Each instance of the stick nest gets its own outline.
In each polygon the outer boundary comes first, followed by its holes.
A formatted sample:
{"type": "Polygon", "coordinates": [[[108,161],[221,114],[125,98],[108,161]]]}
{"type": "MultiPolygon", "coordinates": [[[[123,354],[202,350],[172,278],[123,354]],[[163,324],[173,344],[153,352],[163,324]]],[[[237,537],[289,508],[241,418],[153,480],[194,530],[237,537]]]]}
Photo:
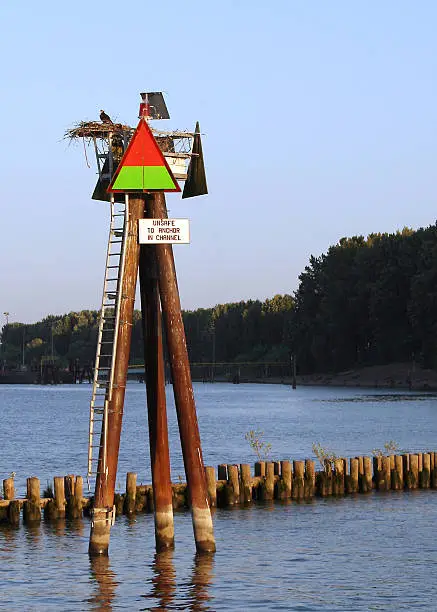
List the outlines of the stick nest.
{"type": "Polygon", "coordinates": [[[83,138],[88,138],[107,139],[110,133],[114,135],[122,135],[126,132],[132,132],[135,130],[127,125],[119,123],[111,123],[92,121],[83,121],[78,123],[64,133],[64,138],[71,140],[83,138]]]}

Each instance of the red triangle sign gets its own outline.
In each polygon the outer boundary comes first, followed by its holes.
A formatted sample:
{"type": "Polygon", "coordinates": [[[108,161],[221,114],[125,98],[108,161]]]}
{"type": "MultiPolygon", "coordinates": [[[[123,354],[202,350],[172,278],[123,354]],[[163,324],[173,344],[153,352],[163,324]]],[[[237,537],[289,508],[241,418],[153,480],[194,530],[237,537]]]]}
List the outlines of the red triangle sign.
{"type": "Polygon", "coordinates": [[[170,169],[156,141],[146,120],[142,117],[120,162],[107,191],[111,193],[150,192],[177,192],[181,190],[170,169]]]}

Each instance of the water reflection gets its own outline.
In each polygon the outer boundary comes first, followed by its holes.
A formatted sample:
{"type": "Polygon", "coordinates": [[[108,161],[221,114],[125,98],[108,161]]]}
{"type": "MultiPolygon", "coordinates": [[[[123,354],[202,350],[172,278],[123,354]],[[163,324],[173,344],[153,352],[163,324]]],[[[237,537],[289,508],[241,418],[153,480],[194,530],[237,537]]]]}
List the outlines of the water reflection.
{"type": "Polygon", "coordinates": [[[159,603],[158,607],[153,609],[166,610],[168,606],[172,604],[176,594],[176,573],[173,561],[174,551],[169,550],[154,554],[155,555],[152,567],[153,575],[151,580],[153,585],[150,597],[156,598],[159,603]]]}
{"type": "Polygon", "coordinates": [[[17,541],[18,529],[6,524],[4,526],[3,523],[0,527],[0,553],[10,553],[14,552],[17,546],[17,541]]]}
{"type": "Polygon", "coordinates": [[[91,580],[96,581],[95,592],[89,600],[90,608],[94,610],[105,611],[112,611],[112,604],[118,584],[115,578],[115,573],[111,570],[109,557],[103,556],[90,559],[91,580]]]}
{"type": "Polygon", "coordinates": [[[214,571],[214,554],[195,554],[191,585],[189,589],[189,607],[188,609],[194,612],[201,612],[212,609],[208,604],[212,598],[209,592],[209,589],[213,581],[214,571]]]}
{"type": "Polygon", "coordinates": [[[170,550],[156,554],[152,566],[153,576],[151,580],[153,586],[151,592],[145,597],[156,600],[156,604],[152,607],[145,608],[145,610],[162,611],[172,609],[189,610],[195,612],[205,612],[213,609],[208,605],[212,598],[209,591],[213,581],[214,555],[205,554],[195,555],[190,578],[185,582],[177,583],[177,574],[174,559],[174,551],[170,550]]]}
{"type": "Polygon", "coordinates": [[[30,546],[30,549],[40,548],[41,542],[41,523],[37,522],[30,523],[24,523],[25,533],[25,538],[27,542],[30,546]]]}

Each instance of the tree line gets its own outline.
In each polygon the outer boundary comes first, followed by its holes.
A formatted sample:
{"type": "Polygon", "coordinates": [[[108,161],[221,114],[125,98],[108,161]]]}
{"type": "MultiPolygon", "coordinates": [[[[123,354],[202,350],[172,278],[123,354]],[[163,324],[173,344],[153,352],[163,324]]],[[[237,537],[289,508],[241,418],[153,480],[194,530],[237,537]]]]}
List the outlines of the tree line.
{"type": "MultiPolygon", "coordinates": [[[[291,354],[296,354],[299,373],[334,372],[361,366],[414,360],[424,367],[437,368],[437,224],[416,231],[406,228],[398,232],[343,238],[320,256],[311,256],[308,264],[300,275],[298,287],[294,294],[278,295],[264,301],[254,300],[243,301],[183,312],[190,362],[288,362],[291,354]]],[[[43,356],[53,356],[66,366],[77,359],[82,363],[93,364],[97,339],[98,311],[83,310],[59,316],[51,315],[34,324],[9,323],[2,328],[1,362],[13,367],[25,364],[38,364],[43,356]]],[[[131,363],[143,363],[143,349],[140,311],[134,311],[131,363]]]]}
{"type": "MultiPolygon", "coordinates": [[[[290,331],[293,298],[288,295],[277,295],[264,301],[254,300],[218,305],[213,308],[184,311],[183,315],[190,361],[207,363],[213,360],[217,362],[251,361],[282,361],[288,359],[288,338],[290,331]]],[[[94,364],[98,330],[99,311],[85,310],[59,316],[51,315],[33,324],[11,323],[3,327],[0,361],[13,370],[23,364],[38,367],[42,358],[55,358],[64,368],[79,360],[80,364],[94,364]]],[[[140,311],[134,310],[130,362],[134,364],[143,363],[143,344],[140,311]]]]}
{"type": "Polygon", "coordinates": [[[414,231],[408,228],[391,234],[370,234],[366,239],[362,236],[343,238],[320,257],[311,257],[309,264],[299,278],[299,286],[294,296],[295,304],[293,316],[292,344],[296,349],[301,372],[337,372],[354,367],[398,362],[415,361],[425,368],[436,368],[437,361],[437,224],[414,231]]]}

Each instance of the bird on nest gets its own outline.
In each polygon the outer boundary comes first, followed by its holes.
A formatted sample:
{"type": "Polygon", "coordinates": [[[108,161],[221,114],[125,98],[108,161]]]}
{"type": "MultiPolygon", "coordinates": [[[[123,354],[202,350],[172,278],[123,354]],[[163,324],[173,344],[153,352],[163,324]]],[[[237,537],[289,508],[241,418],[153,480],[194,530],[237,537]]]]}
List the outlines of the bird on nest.
{"type": "Polygon", "coordinates": [[[108,114],[106,114],[104,110],[101,110],[100,113],[100,120],[104,123],[108,123],[113,124],[113,122],[111,119],[108,114]]]}

